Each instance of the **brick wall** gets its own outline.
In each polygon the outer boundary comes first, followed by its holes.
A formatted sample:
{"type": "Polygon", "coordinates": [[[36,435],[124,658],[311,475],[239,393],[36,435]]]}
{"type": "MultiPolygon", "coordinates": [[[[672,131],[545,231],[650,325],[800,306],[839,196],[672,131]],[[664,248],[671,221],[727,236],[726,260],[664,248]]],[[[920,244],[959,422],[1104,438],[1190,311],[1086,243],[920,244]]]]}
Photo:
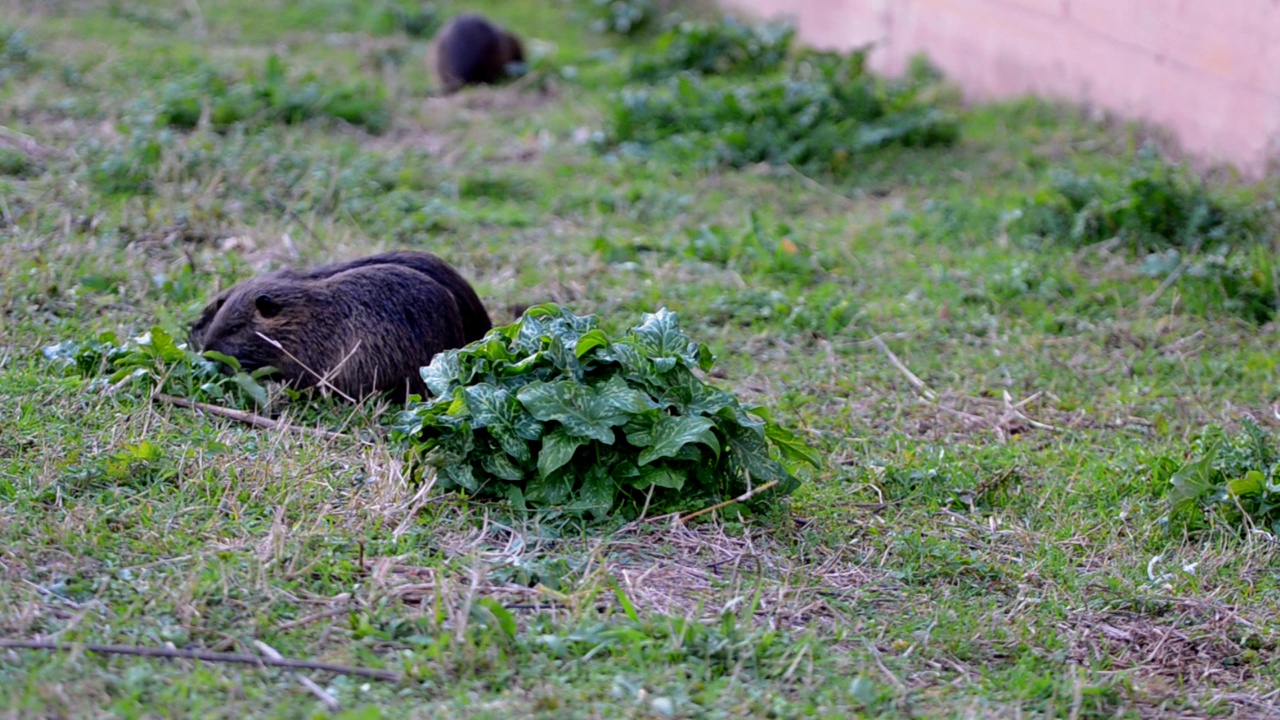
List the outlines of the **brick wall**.
{"type": "Polygon", "coordinates": [[[1206,159],[1231,163],[1248,176],[1258,177],[1280,153],[1280,0],[723,0],[724,4],[764,16],[789,15],[797,20],[802,40],[814,46],[844,49],[876,40],[871,62],[878,71],[899,72],[913,53],[922,51],[973,99],[991,99],[1031,93],[1078,102],[1156,124],[1170,131],[1186,150],[1206,159]]]}

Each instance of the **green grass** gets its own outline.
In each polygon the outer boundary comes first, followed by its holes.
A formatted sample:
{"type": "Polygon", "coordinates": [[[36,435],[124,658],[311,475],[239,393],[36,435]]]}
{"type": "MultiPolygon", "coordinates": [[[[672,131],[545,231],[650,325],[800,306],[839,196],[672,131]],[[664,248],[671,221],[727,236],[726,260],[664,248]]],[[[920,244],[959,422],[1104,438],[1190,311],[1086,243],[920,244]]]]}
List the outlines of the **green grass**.
{"type": "MultiPolygon", "coordinates": [[[[1265,717],[1276,713],[1279,556],[1273,538],[1212,524],[1193,533],[1167,524],[1167,463],[1191,458],[1202,429],[1251,416],[1274,437],[1279,396],[1275,325],[1253,323],[1195,281],[1163,284],[1122,247],[1023,242],[1004,223],[1056,170],[1118,179],[1139,162],[1141,129],[1095,125],[1073,110],[1029,100],[966,109],[955,147],[878,150],[845,177],[806,177],[784,167],[713,170],[599,152],[586,138],[603,127],[630,48],[574,25],[568,3],[488,2],[473,4],[535,41],[565,73],[550,81],[432,98],[424,40],[378,30],[375,4],[330,0],[6,3],[0,17],[25,33],[0,81],[0,637],[260,652],[255,639],[288,656],[406,672],[403,684],[307,672],[353,717],[642,717],[1145,717],[1182,714],[1265,717]],[[679,313],[684,330],[718,354],[714,381],[799,431],[826,461],[777,516],[676,527],[666,522],[579,532],[512,516],[508,508],[407,486],[401,455],[380,436],[388,407],[287,406],[294,421],[359,435],[345,442],[260,430],[63,375],[40,351],[59,341],[185,328],[210,294],[256,272],[404,247],[436,251],[471,279],[498,322],[511,321],[509,306],[555,301],[617,333],[663,305],[679,313]],[[383,88],[390,122],[378,136],[325,117],[243,131],[158,131],[146,122],[168,79],[208,65],[240,77],[258,71],[276,51],[292,73],[383,88]],[[930,390],[925,401],[877,339],[930,390]]],[[[0,650],[0,713],[22,716],[322,717],[330,713],[290,672],[246,666],[0,650]]],[[[1253,186],[1214,176],[1211,192],[1248,203],[1275,195],[1275,181],[1253,186]]]]}

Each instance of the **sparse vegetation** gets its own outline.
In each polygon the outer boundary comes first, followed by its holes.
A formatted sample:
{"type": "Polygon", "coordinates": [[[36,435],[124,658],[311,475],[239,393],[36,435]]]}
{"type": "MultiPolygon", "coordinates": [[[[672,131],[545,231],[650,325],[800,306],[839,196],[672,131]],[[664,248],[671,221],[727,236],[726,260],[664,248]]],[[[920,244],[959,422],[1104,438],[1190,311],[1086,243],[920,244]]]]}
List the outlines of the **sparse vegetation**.
{"type": "Polygon", "coordinates": [[[1147,158],[1121,180],[1107,180],[1051,170],[1047,185],[1011,216],[1010,233],[1023,239],[1059,242],[1076,247],[1105,242],[1119,242],[1140,261],[1144,273],[1181,282],[1189,304],[1203,312],[1225,311],[1260,324],[1273,318],[1279,300],[1270,252],[1272,204],[1247,206],[1218,199],[1201,183],[1158,158],[1147,158]]]}
{"type": "MultiPolygon", "coordinates": [[[[566,20],[581,3],[437,1],[421,19],[478,9],[528,38],[547,79],[432,98],[412,0],[10,2],[0,81],[0,606],[0,637],[286,656],[395,673],[399,682],[288,669],[74,652],[0,649],[0,716],[237,717],[1274,717],[1280,680],[1275,493],[1280,385],[1275,333],[1274,178],[1255,185],[1148,162],[1142,130],[1095,124],[1073,109],[1031,100],[960,108],[924,65],[896,80],[868,76],[854,56],[812,55],[796,47],[769,73],[698,74],[692,67],[649,83],[630,78],[633,57],[662,57],[667,17],[627,38],[566,20]],[[472,280],[499,326],[548,301],[620,346],[642,314],[666,307],[717,362],[687,374],[795,433],[822,461],[767,513],[728,506],[691,521],[572,522],[536,502],[518,481],[530,513],[454,488],[386,433],[404,408],[269,395],[264,408],[233,374],[215,374],[177,341],[212,293],[268,268],[329,262],[402,246],[437,251],[472,280]],[[378,135],[307,102],[309,121],[286,112],[294,94],[319,99],[363,87],[392,122],[378,135]],[[155,389],[342,434],[323,437],[258,427],[151,399],[155,389]],[[270,56],[279,56],[279,83],[265,88],[270,56]],[[635,123],[622,143],[615,111],[635,123]],[[618,110],[624,89],[639,106],[618,110]]],[[[591,349],[583,387],[609,378],[591,349]]],[[[665,494],[670,503],[705,510],[714,498],[665,494]]],[[[591,473],[585,444],[568,464],[591,473]]],[[[528,371],[552,373],[545,354],[528,371]]]]}
{"type": "Polygon", "coordinates": [[[341,120],[377,133],[387,127],[389,116],[382,93],[373,83],[359,82],[348,85],[329,85],[313,75],[291,80],[284,61],[274,53],[267,59],[263,71],[240,81],[209,67],[198,68],[189,75],[168,82],[158,99],[157,120],[160,124],[185,129],[193,128],[205,118],[214,129],[224,131],[236,126],[276,123],[294,124],[319,117],[341,120]]]}

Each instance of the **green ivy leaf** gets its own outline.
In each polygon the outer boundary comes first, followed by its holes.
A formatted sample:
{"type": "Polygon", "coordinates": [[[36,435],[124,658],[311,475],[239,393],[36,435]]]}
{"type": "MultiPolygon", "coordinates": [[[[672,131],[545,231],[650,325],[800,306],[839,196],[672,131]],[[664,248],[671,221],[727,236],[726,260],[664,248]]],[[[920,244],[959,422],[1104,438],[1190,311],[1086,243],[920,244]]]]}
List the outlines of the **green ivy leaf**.
{"type": "Polygon", "coordinates": [[[603,398],[592,388],[566,380],[549,383],[537,382],[522,387],[517,395],[521,404],[538,420],[560,422],[569,434],[596,440],[610,446],[615,440],[612,428],[627,421],[628,415],[603,398]]]}
{"type": "Polygon", "coordinates": [[[442,489],[449,489],[453,487],[460,487],[470,492],[474,493],[480,489],[480,484],[476,479],[469,464],[460,463],[442,466],[437,469],[438,477],[442,481],[442,489]]]}
{"type": "Polygon", "coordinates": [[[455,385],[464,384],[469,378],[469,373],[465,372],[457,351],[451,350],[436,354],[429,365],[420,369],[420,375],[433,395],[438,396],[452,396],[455,385]]]}
{"type": "Polygon", "coordinates": [[[643,449],[636,464],[644,466],[657,459],[676,455],[686,444],[697,442],[711,445],[714,452],[719,453],[719,444],[709,432],[714,426],[714,422],[708,418],[700,417],[661,415],[650,428],[626,435],[628,442],[635,446],[643,449]]]}
{"type": "Polygon", "coordinates": [[[556,428],[544,436],[543,443],[538,455],[538,468],[540,476],[545,478],[569,462],[577,448],[589,441],[585,438],[571,436],[562,428],[556,428]]]}
{"type": "Polygon", "coordinates": [[[641,487],[655,486],[680,491],[687,480],[689,473],[664,464],[657,464],[646,468],[636,477],[629,481],[632,484],[641,487]]]}
{"type": "Polygon", "coordinates": [[[509,453],[489,453],[481,457],[481,464],[485,471],[501,480],[512,481],[522,481],[525,477],[526,473],[509,460],[509,453]]]}
{"type": "Polygon", "coordinates": [[[545,476],[540,476],[530,480],[525,487],[525,497],[530,502],[542,506],[552,506],[563,505],[571,499],[573,492],[572,476],[562,470],[545,476]]]}
{"type": "Polygon", "coordinates": [[[577,494],[577,499],[569,505],[569,509],[578,512],[589,512],[598,517],[605,517],[613,506],[614,500],[618,487],[609,475],[607,469],[598,465],[592,467],[583,479],[583,483],[577,494]]]}
{"type": "Polygon", "coordinates": [[[607,347],[611,344],[604,332],[598,329],[593,329],[583,334],[577,341],[574,352],[576,356],[580,358],[592,349],[599,347],[607,347]]]}
{"type": "Polygon", "coordinates": [[[639,346],[654,363],[655,367],[664,372],[673,368],[678,360],[690,366],[698,365],[700,360],[697,347],[679,328],[677,314],[661,307],[658,312],[644,315],[641,324],[632,330],[639,346]]]}

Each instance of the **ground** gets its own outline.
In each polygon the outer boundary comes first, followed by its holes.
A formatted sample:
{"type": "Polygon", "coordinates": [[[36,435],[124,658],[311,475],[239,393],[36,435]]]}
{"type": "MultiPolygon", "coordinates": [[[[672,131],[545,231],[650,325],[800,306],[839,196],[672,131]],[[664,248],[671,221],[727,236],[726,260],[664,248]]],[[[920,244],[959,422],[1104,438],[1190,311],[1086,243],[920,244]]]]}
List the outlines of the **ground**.
{"type": "MultiPolygon", "coordinates": [[[[708,169],[601,151],[589,139],[605,124],[617,41],[586,31],[564,2],[477,2],[565,73],[435,98],[423,40],[377,28],[376,4],[330,0],[190,0],[185,3],[3,0],[3,23],[25,31],[0,64],[0,329],[0,638],[181,647],[261,656],[263,642],[284,656],[404,673],[399,683],[310,670],[11,649],[0,651],[0,712],[14,716],[415,717],[1276,717],[1278,546],[1267,532],[1183,531],[1165,523],[1169,504],[1152,459],[1185,458],[1206,425],[1276,427],[1276,327],[1194,307],[1107,242],[1080,248],[1018,242],[1000,222],[1052,168],[1113,175],[1132,165],[1149,132],[1036,100],[965,108],[955,147],[885,150],[839,178],[768,166],[708,169]],[[346,432],[346,440],[264,430],[96,385],[51,363],[40,350],[57,342],[186,326],[212,292],[262,269],[343,259],[402,246],[437,252],[470,278],[499,323],[513,320],[511,307],[554,301],[620,329],[664,305],[719,358],[714,381],[771,410],[822,452],[824,462],[776,517],[679,525],[667,520],[564,534],[405,480],[402,455],[378,432],[389,408],[322,403],[292,411],[294,421],[346,432]],[[275,52],[292,78],[312,71],[329,82],[380,82],[390,113],[378,131],[324,119],[220,133],[206,126],[137,134],[151,101],[199,63],[258,72],[275,52]],[[752,214],[822,266],[797,278],[745,272],[683,252],[702,226],[742,231],[752,214]]],[[[1259,199],[1275,188],[1209,173],[1215,193],[1259,199]]]]}

